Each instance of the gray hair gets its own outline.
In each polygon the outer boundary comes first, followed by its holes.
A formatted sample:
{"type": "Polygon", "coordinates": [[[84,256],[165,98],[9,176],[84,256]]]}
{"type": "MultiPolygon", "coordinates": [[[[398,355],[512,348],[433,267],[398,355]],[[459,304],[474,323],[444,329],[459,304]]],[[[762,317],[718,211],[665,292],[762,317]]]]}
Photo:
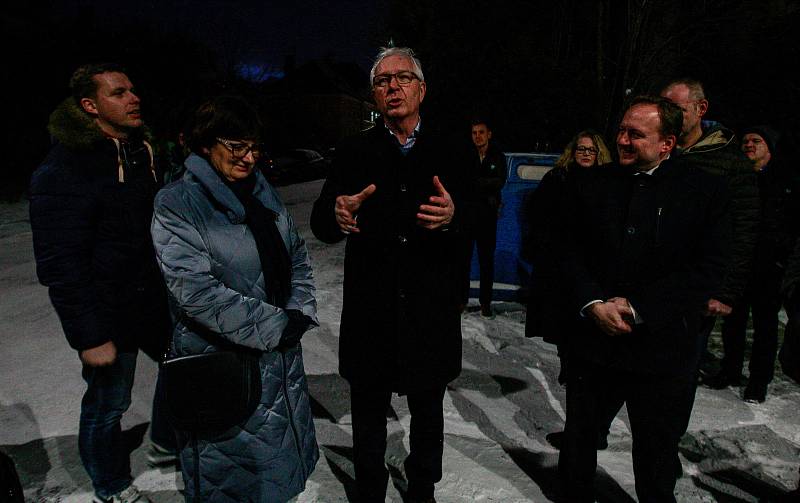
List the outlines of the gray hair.
{"type": "Polygon", "coordinates": [[[683,85],[687,87],[689,91],[689,99],[697,101],[706,99],[704,92],[703,84],[698,80],[688,77],[683,77],[672,80],[662,89],[662,93],[665,92],[671,88],[679,85],[683,85]]]}
{"type": "Polygon", "coordinates": [[[371,69],[369,78],[371,85],[375,75],[376,69],[382,60],[391,56],[402,56],[412,61],[413,71],[420,81],[424,81],[424,77],[419,59],[414,55],[414,51],[410,48],[406,47],[381,47],[378,54],[375,59],[371,69]]]}

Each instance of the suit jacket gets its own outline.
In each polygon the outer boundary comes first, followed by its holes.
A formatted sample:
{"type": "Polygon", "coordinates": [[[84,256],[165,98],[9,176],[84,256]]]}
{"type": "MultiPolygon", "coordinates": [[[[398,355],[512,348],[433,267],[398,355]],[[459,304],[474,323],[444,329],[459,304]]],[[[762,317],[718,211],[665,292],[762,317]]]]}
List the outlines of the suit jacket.
{"type": "Polygon", "coordinates": [[[644,325],[636,325],[633,334],[609,336],[601,332],[589,318],[581,320],[582,329],[570,334],[569,346],[571,353],[590,361],[617,369],[644,373],[676,375],[694,370],[699,354],[697,332],[703,307],[712,292],[719,287],[729,263],[730,219],[728,214],[729,198],[725,179],[693,169],[681,161],[666,160],[652,175],[635,175],[628,169],[615,164],[585,172],[570,181],[568,200],[569,208],[561,272],[569,289],[573,311],[577,316],[581,308],[594,299],[626,297],[644,321],[644,325]]]}

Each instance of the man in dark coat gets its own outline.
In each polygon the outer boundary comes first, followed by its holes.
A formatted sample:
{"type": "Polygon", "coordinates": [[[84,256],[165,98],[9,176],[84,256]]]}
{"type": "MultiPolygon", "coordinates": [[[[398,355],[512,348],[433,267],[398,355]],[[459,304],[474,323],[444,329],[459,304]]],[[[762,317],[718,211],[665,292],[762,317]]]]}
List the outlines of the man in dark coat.
{"type": "Polygon", "coordinates": [[[767,387],[773,378],[778,345],[778,314],[781,308],[781,284],[786,264],[794,246],[796,222],[800,213],[800,187],[791,167],[781,161],[777,147],[779,137],[777,132],[768,125],[746,127],[742,132],[742,150],[752,163],[752,168],[757,175],[761,210],[761,225],[755,251],[752,272],[742,299],[734,305],[732,313],[723,320],[722,335],[724,354],[719,382],[720,386],[725,379],[734,382],[742,380],[742,370],[745,354],[747,322],[752,308],[753,337],[749,366],[749,379],[743,394],[743,400],[753,403],[762,403],[766,400],[767,387]]]}
{"type": "MultiPolygon", "coordinates": [[[[705,319],[700,329],[704,360],[708,358],[707,342],[718,316],[726,316],[731,313],[732,306],[741,299],[750,276],[759,222],[759,204],[757,183],[749,161],[742,153],[735,134],[721,124],[703,119],[709,108],[702,84],[698,81],[690,78],[674,79],[663,88],[661,95],[679,106],[684,115],[676,153],[693,167],[708,173],[724,177],[728,183],[731,199],[731,219],[733,227],[733,237],[731,243],[731,263],[724,280],[717,291],[713,292],[707,302],[705,319]]],[[[714,387],[720,388],[739,383],[738,379],[723,373],[716,377],[708,378],[708,383],[714,387]]],[[[706,365],[699,369],[705,375],[706,365]]]]}
{"type": "MultiPolygon", "coordinates": [[[[123,68],[113,64],[83,65],[71,76],[72,95],[50,117],[49,130],[56,143],[32,177],[30,188],[30,215],[37,272],[40,282],[46,287],[69,344],[78,351],[87,387],[81,405],[79,444],[81,459],[93,483],[96,502],[149,502],[132,483],[129,454],[121,433],[120,419],[130,404],[138,348],[142,347],[152,355],[166,348],[171,327],[164,285],[156,264],[149,228],[157,185],[152,150],[144,138],[139,100],[123,68]]],[[[174,447],[174,435],[162,415],[158,400],[154,400],[151,437],[165,455],[174,447]]]]}
{"type": "Polygon", "coordinates": [[[473,248],[477,243],[480,278],[479,299],[482,316],[489,318],[494,316],[491,307],[494,273],[494,256],[496,244],[497,223],[501,205],[501,191],[505,183],[507,174],[505,154],[492,143],[492,131],[483,119],[472,120],[471,137],[475,149],[471,154],[471,160],[464,199],[464,204],[468,216],[463,228],[465,238],[463,247],[461,309],[465,308],[469,297],[470,281],[470,271],[473,248]]]}
{"type": "Polygon", "coordinates": [[[686,428],[684,419],[691,407],[699,348],[696,337],[702,311],[711,292],[718,288],[728,261],[727,253],[730,230],[726,181],[670,158],[680,132],[681,110],[666,99],[655,97],[635,98],[621,121],[616,140],[620,166],[590,170],[570,183],[567,224],[562,273],[576,317],[583,317],[580,329],[570,332],[568,340],[571,364],[567,380],[567,417],[559,467],[567,502],[594,501],[593,483],[596,467],[596,434],[599,415],[605,412],[603,401],[610,392],[625,398],[633,436],[633,461],[638,501],[673,502],[679,441],[686,428]]]}
{"type": "Polygon", "coordinates": [[[371,72],[374,100],[383,120],[365,132],[343,141],[311,216],[312,231],[322,241],[332,243],[347,238],[344,269],[344,293],[340,334],[340,373],[350,382],[356,483],[362,502],[383,502],[389,475],[384,462],[386,443],[386,414],[393,391],[407,395],[411,415],[410,454],[405,462],[409,502],[432,502],[435,483],[440,480],[443,445],[443,419],[442,402],[446,384],[459,375],[461,364],[461,342],[456,255],[458,238],[453,219],[457,208],[448,190],[458,173],[450,151],[433,132],[420,123],[419,107],[427,89],[419,62],[408,48],[390,48],[380,51],[371,72]]]}

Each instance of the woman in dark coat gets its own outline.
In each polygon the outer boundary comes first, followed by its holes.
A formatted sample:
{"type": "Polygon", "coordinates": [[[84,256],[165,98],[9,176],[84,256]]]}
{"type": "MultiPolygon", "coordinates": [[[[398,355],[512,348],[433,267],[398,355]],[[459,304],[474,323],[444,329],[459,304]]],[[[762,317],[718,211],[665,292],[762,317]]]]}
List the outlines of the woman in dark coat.
{"type": "Polygon", "coordinates": [[[202,105],[196,112],[188,141],[193,153],[186,159],[186,173],[181,180],[163,189],[157,196],[152,231],[158,260],[172,298],[173,316],[177,320],[170,352],[177,356],[211,352],[234,345],[259,351],[262,380],[261,402],[248,420],[223,432],[200,437],[197,447],[189,444],[187,432],[179,432],[182,471],[188,500],[206,501],[283,503],[302,491],[318,459],[318,453],[299,339],[308,328],[317,324],[312,273],[305,244],[278,195],[255,167],[261,154],[261,124],[255,110],[240,98],[220,97],[202,105]],[[199,454],[199,467],[194,463],[194,456],[199,454]]]}
{"type": "MultiPolygon", "coordinates": [[[[591,130],[584,130],[575,135],[550,171],[546,174],[533,194],[527,208],[528,236],[526,247],[528,259],[533,265],[531,288],[526,319],[526,337],[542,337],[547,342],[559,345],[565,325],[572,316],[564,310],[562,301],[566,295],[558,285],[556,241],[563,226],[562,213],[569,210],[562,207],[567,180],[582,170],[602,166],[611,162],[611,156],[600,134],[591,130]]],[[[564,380],[562,371],[558,381],[564,380]]]]}

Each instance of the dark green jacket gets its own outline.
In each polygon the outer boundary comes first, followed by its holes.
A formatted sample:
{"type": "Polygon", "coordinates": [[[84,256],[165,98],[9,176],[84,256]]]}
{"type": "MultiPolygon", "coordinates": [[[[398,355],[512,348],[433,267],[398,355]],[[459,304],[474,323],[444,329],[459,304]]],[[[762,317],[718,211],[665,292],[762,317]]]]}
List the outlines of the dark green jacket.
{"type": "Polygon", "coordinates": [[[720,289],[711,297],[732,306],[742,295],[750,275],[759,228],[760,210],[757,181],[751,162],[741,151],[740,145],[732,131],[717,123],[704,122],[703,136],[692,146],[679,152],[680,157],[691,166],[711,174],[722,176],[727,179],[730,198],[730,214],[733,234],[730,253],[731,261],[724,281],[720,289]]]}

